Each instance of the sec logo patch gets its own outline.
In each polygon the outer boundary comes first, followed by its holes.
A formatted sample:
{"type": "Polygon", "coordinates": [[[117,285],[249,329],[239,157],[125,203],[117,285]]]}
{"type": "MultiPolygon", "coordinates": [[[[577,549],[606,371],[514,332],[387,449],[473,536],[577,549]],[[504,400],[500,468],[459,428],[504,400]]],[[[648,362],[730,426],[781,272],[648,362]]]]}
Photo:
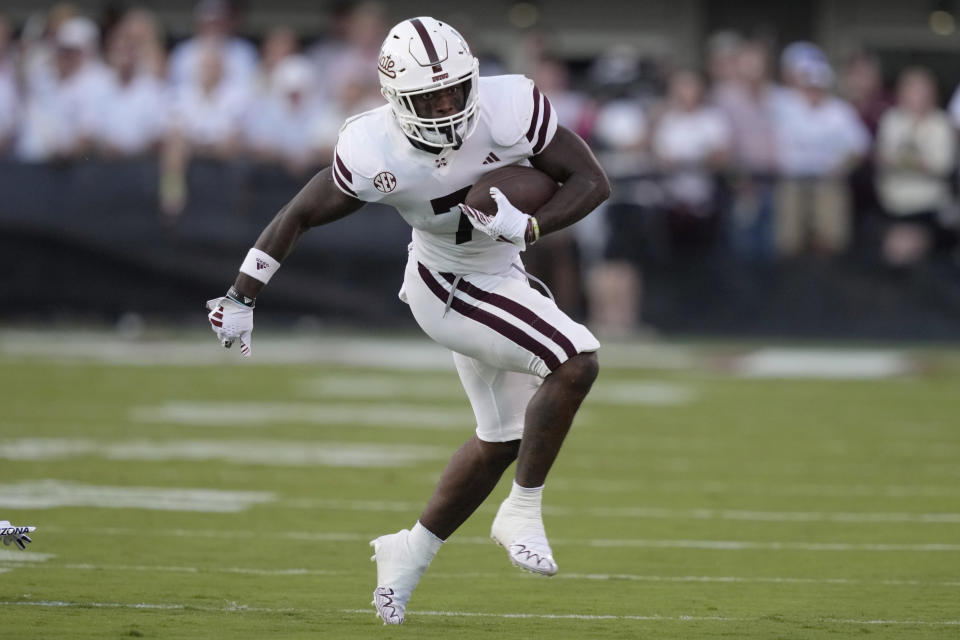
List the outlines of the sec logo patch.
{"type": "Polygon", "coordinates": [[[396,188],[397,182],[395,176],[391,172],[383,171],[376,175],[373,181],[374,186],[380,191],[384,193],[392,192],[396,188]]]}

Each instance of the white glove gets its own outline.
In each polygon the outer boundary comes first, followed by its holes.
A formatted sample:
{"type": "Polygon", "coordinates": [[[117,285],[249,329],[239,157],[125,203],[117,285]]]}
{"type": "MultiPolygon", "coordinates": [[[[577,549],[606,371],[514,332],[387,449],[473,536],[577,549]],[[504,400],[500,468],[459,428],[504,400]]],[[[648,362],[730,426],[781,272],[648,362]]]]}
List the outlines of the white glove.
{"type": "Polygon", "coordinates": [[[525,238],[529,222],[530,216],[520,211],[510,203],[506,196],[497,187],[490,187],[490,194],[497,206],[497,211],[495,215],[491,216],[465,204],[459,204],[462,213],[467,216],[474,228],[497,240],[512,243],[525,250],[526,246],[525,238]]]}
{"type": "Polygon", "coordinates": [[[226,348],[230,348],[235,340],[240,338],[241,354],[245,357],[250,357],[253,325],[253,309],[224,296],[206,301],[206,308],[210,310],[208,317],[212,328],[221,344],[226,348]]]}
{"type": "Polygon", "coordinates": [[[15,543],[21,550],[25,550],[27,543],[31,543],[32,539],[26,534],[35,531],[37,527],[15,527],[11,525],[9,521],[0,521],[0,538],[5,546],[9,546],[11,543],[15,543]]]}

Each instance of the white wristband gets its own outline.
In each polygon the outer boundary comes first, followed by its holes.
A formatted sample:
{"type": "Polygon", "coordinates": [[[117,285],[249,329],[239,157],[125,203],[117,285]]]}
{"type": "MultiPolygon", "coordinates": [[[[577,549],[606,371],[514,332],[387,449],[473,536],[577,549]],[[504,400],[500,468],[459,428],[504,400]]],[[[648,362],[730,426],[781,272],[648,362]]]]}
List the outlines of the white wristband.
{"type": "Polygon", "coordinates": [[[266,253],[256,248],[251,248],[248,253],[240,268],[240,272],[245,274],[265,284],[267,284],[273,275],[280,267],[280,263],[266,253]]]}

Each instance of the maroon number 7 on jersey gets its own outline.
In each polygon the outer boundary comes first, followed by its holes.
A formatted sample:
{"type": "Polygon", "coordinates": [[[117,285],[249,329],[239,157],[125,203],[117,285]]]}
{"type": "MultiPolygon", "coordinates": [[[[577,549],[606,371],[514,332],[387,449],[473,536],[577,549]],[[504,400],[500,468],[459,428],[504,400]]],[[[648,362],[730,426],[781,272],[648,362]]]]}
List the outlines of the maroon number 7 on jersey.
{"type": "MultiPolygon", "coordinates": [[[[437,215],[449,213],[457,209],[457,205],[464,202],[468,193],[473,185],[469,185],[457,191],[430,201],[434,214],[437,215]]],[[[466,215],[460,213],[458,228],[456,232],[456,244],[463,244],[472,240],[473,227],[466,215]]]]}

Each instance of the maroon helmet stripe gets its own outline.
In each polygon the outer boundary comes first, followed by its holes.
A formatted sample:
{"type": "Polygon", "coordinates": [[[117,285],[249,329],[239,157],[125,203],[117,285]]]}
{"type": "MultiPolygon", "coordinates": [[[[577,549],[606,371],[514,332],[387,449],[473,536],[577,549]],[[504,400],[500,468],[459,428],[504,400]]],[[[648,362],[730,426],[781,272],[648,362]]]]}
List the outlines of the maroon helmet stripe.
{"type": "Polygon", "coordinates": [[[422,41],[428,57],[428,64],[433,64],[432,71],[438,73],[442,71],[438,54],[434,44],[426,28],[418,18],[415,18],[410,21],[415,28],[422,41]]]}
{"type": "MultiPolygon", "coordinates": [[[[560,366],[559,358],[546,346],[528,334],[495,315],[468,303],[461,299],[454,297],[451,301],[451,308],[462,315],[488,327],[523,348],[533,353],[542,359],[551,372],[560,366]]],[[[449,293],[443,286],[423,264],[418,263],[418,270],[425,284],[437,297],[441,302],[446,303],[449,293]]]]}
{"type": "Polygon", "coordinates": [[[537,87],[534,85],[533,92],[533,101],[534,105],[532,118],[526,136],[528,142],[533,142],[533,138],[539,114],[540,98],[540,93],[537,87]]]}
{"type": "Polygon", "coordinates": [[[345,164],[342,160],[337,152],[335,152],[335,162],[345,180],[350,183],[352,183],[352,173],[348,169],[345,164]]]}
{"type": "MultiPolygon", "coordinates": [[[[528,308],[511,299],[496,293],[485,291],[461,278],[458,288],[475,299],[495,306],[512,315],[554,342],[563,349],[568,358],[576,355],[577,351],[570,340],[555,327],[528,308]]],[[[439,273],[451,285],[456,278],[452,273],[439,273]]]]}
{"type": "Polygon", "coordinates": [[[540,128],[536,145],[533,148],[532,153],[535,155],[542,151],[546,140],[546,136],[548,131],[551,114],[551,105],[548,99],[544,95],[544,106],[543,121],[540,128]]]}
{"type": "Polygon", "coordinates": [[[346,183],[336,170],[333,173],[335,179],[340,188],[348,194],[356,198],[357,196],[356,192],[352,189],[346,183]]]}

